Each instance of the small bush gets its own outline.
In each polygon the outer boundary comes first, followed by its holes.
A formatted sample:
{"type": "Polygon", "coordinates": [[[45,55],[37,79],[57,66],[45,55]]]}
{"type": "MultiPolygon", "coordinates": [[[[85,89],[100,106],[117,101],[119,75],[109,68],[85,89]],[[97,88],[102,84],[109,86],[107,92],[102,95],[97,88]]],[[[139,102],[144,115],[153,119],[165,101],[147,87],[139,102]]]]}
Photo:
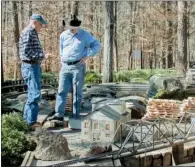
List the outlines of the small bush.
{"type": "MultiPolygon", "coordinates": [[[[144,82],[148,80],[150,76],[151,76],[154,74],[172,75],[176,74],[175,73],[175,71],[171,69],[137,69],[133,70],[125,70],[113,73],[113,81],[116,82],[131,82],[133,78],[133,81],[142,82],[144,82]]],[[[91,84],[100,83],[102,82],[102,78],[101,74],[91,71],[87,71],[86,73],[85,80],[85,84],[91,84]]],[[[44,79],[51,80],[58,77],[58,73],[50,72],[48,73],[42,73],[42,77],[43,81],[44,79]]]]}
{"type": "Polygon", "coordinates": [[[2,119],[2,126],[3,128],[7,128],[12,130],[16,130],[24,132],[27,132],[28,130],[28,126],[27,124],[23,119],[22,115],[19,113],[13,112],[9,114],[3,114],[2,119]]]}
{"type": "Polygon", "coordinates": [[[42,73],[42,79],[53,79],[58,77],[58,74],[57,73],[47,72],[46,73],[42,73]]]}
{"type": "Polygon", "coordinates": [[[2,161],[4,165],[20,165],[22,161],[23,157],[24,158],[23,154],[27,151],[26,148],[28,146],[28,142],[25,136],[24,132],[23,132],[16,130],[12,130],[9,128],[2,128],[2,157],[3,161],[2,161]]]}
{"type": "Polygon", "coordinates": [[[35,148],[35,144],[34,142],[29,140],[27,132],[28,132],[28,126],[26,122],[23,119],[21,114],[13,112],[14,113],[7,114],[3,114],[2,119],[2,162],[3,166],[16,166],[21,165],[22,161],[24,157],[24,153],[29,150],[34,150],[35,148]]]}
{"type": "Polygon", "coordinates": [[[101,75],[97,73],[93,72],[86,72],[85,80],[85,84],[96,83],[101,83],[102,82],[101,75]]]}

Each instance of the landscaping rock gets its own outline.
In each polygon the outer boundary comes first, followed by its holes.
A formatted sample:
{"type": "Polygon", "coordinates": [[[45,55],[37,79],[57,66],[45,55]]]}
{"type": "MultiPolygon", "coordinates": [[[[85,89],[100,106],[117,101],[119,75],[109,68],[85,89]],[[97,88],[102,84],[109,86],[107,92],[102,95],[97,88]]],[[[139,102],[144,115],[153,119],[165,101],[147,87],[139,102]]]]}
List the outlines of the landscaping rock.
{"type": "Polygon", "coordinates": [[[171,166],[172,162],[172,156],[171,152],[167,152],[163,154],[163,164],[161,165],[166,166],[171,166]]]}
{"type": "Polygon", "coordinates": [[[149,80],[150,86],[148,92],[148,97],[152,97],[156,95],[156,94],[159,90],[174,91],[179,89],[183,89],[183,86],[180,80],[175,77],[167,76],[158,75],[155,75],[151,76],[149,80]]]}
{"type": "Polygon", "coordinates": [[[153,159],[153,166],[157,167],[158,166],[162,166],[162,158],[157,158],[159,159],[153,159]]]}
{"type": "Polygon", "coordinates": [[[95,86],[87,88],[87,91],[83,93],[83,97],[84,99],[89,98],[91,98],[95,96],[96,97],[114,97],[116,93],[116,92],[112,90],[101,85],[102,86],[95,86]]]}
{"type": "Polygon", "coordinates": [[[194,148],[190,148],[188,149],[187,150],[187,154],[188,156],[192,156],[194,153],[194,148]]]}
{"type": "Polygon", "coordinates": [[[146,112],[146,106],[147,100],[145,98],[138,96],[127,96],[129,97],[124,97],[119,99],[127,101],[126,102],[126,107],[127,111],[129,108],[131,111],[131,118],[134,119],[141,119],[144,115],[146,112]]]}
{"type": "Polygon", "coordinates": [[[17,101],[18,100],[23,102],[26,101],[27,97],[27,96],[26,92],[25,94],[22,94],[17,97],[17,101]]]}
{"type": "Polygon", "coordinates": [[[136,159],[139,159],[140,163],[139,161],[140,164],[138,165],[142,166],[146,166],[147,167],[152,166],[153,160],[153,159],[152,155],[146,155],[148,156],[142,155],[141,154],[139,158],[136,159]]]}
{"type": "Polygon", "coordinates": [[[89,157],[95,155],[97,155],[103,153],[112,151],[112,147],[111,146],[109,147],[93,146],[90,150],[82,155],[80,156],[83,157],[89,157]]]}
{"type": "MultiPolygon", "coordinates": [[[[7,109],[8,110],[15,110],[21,112],[23,112],[25,104],[27,100],[27,94],[23,94],[19,95],[16,99],[12,99],[6,98],[3,103],[3,105],[2,105],[5,110],[7,109]]],[[[50,113],[53,109],[50,106],[47,100],[43,99],[41,99],[39,103],[39,108],[40,110],[39,115],[42,115],[50,113]]]]}
{"type": "Polygon", "coordinates": [[[34,152],[36,160],[37,159],[43,160],[46,161],[56,161],[67,160],[71,158],[71,156],[67,141],[67,139],[60,134],[55,133],[47,131],[46,129],[39,129],[39,130],[35,132],[35,136],[34,136],[36,144],[37,144],[36,150],[34,152]]]}
{"type": "Polygon", "coordinates": [[[46,98],[47,99],[55,99],[56,97],[57,90],[53,88],[49,88],[51,89],[42,89],[41,91],[42,97],[46,98]]]}

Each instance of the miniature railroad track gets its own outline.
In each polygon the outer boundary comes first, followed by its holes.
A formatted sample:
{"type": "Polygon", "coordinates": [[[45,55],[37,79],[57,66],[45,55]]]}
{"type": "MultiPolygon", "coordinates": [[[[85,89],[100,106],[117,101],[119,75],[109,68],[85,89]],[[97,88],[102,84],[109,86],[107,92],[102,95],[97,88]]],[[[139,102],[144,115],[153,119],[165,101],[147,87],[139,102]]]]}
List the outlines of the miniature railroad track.
{"type": "MultiPolygon", "coordinates": [[[[14,81],[6,81],[1,84],[2,88],[1,86],[1,91],[3,94],[6,93],[15,92],[13,91],[21,92],[25,92],[27,89],[27,87],[25,83],[24,84],[24,80],[16,80],[14,81]]],[[[58,80],[56,79],[43,79],[42,82],[42,87],[45,88],[52,88],[52,87],[56,88],[58,85],[58,80]]]]}
{"type": "MultiPolygon", "coordinates": [[[[118,147],[118,150],[113,151],[100,154],[88,157],[80,158],[71,160],[50,166],[61,167],[75,164],[83,162],[95,161],[99,160],[108,159],[116,160],[125,157],[135,156],[136,155],[161,149],[169,147],[173,145],[173,143],[182,142],[186,143],[195,140],[195,135],[193,129],[195,122],[186,122],[186,118],[192,118],[195,116],[195,112],[185,112],[182,117],[174,120],[172,119],[160,119],[160,118],[152,120],[132,120],[126,123],[121,123],[114,134],[116,135],[118,130],[121,131],[121,126],[125,126],[129,133],[125,135],[125,140],[117,144],[114,141],[115,135],[109,145],[113,144],[118,147]],[[140,137],[139,143],[136,144],[135,137],[138,132],[142,133],[140,137]],[[166,127],[166,131],[165,132],[159,127],[163,127],[162,126],[166,127]],[[185,129],[182,128],[182,121],[185,125],[185,129]],[[127,143],[130,141],[132,141],[129,147],[127,143]],[[168,128],[167,125],[170,124],[172,128],[168,128]],[[189,127],[187,129],[186,127],[188,123],[189,127]],[[170,135],[167,138],[167,132],[170,135]],[[146,127],[147,131],[143,132],[146,127]],[[177,130],[175,131],[173,127],[177,130]],[[154,134],[158,134],[157,136],[154,134]],[[156,140],[155,137],[153,137],[156,136],[156,140]],[[132,139],[133,136],[133,141],[132,139]]],[[[122,139],[122,134],[121,136],[120,142],[122,139]]]]}
{"type": "MultiPolygon", "coordinates": [[[[107,84],[91,84],[87,85],[90,87],[97,86],[101,87],[101,86],[109,88],[113,90],[114,91],[120,91],[127,92],[125,91],[134,92],[145,92],[149,88],[149,84],[147,83],[111,83],[107,84]]],[[[27,90],[27,87],[23,80],[18,80],[14,81],[6,81],[3,83],[2,84],[2,88],[1,90],[3,94],[6,93],[17,91],[19,92],[23,92],[27,90]]],[[[56,78],[54,79],[43,79],[42,82],[42,87],[48,88],[51,87],[57,88],[58,86],[58,79],[56,78]]]]}
{"type": "MultiPolygon", "coordinates": [[[[134,156],[140,154],[157,150],[170,147],[173,143],[166,143],[162,145],[156,145],[154,148],[153,146],[145,148],[145,147],[144,143],[143,146],[136,152],[132,152],[128,151],[132,148],[125,148],[120,152],[120,150],[113,151],[104,153],[101,154],[88,157],[81,158],[65,161],[67,162],[58,163],[60,164],[49,165],[46,167],[62,167],[72,165],[83,162],[97,161],[100,160],[110,159],[114,160],[126,157],[134,156]],[[116,156],[120,153],[119,152],[122,154],[120,156],[116,156]]],[[[192,137],[185,140],[182,140],[180,139],[174,142],[179,142],[183,141],[185,143],[195,140],[195,137],[192,137]]]]}

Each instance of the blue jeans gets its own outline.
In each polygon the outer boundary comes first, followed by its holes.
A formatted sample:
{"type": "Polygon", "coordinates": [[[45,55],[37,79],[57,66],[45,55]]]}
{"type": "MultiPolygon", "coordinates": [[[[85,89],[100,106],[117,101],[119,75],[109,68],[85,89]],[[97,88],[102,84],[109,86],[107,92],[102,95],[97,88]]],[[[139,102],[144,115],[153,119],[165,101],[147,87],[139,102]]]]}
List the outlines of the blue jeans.
{"type": "Polygon", "coordinates": [[[68,65],[64,63],[62,63],[62,67],[59,76],[59,84],[58,91],[56,99],[56,103],[55,110],[56,114],[54,114],[58,117],[63,117],[65,113],[65,108],[67,95],[69,92],[71,87],[73,87],[73,117],[79,117],[80,115],[81,106],[82,98],[82,89],[84,84],[84,80],[86,68],[87,67],[83,64],[78,63],[74,65],[68,65]]]}
{"type": "Polygon", "coordinates": [[[25,121],[26,120],[29,125],[31,125],[37,121],[38,114],[39,110],[38,102],[40,101],[41,97],[41,69],[40,65],[32,64],[22,63],[21,68],[22,76],[24,80],[24,81],[27,85],[28,89],[28,98],[26,103],[24,107],[24,113],[23,117],[25,121]]]}

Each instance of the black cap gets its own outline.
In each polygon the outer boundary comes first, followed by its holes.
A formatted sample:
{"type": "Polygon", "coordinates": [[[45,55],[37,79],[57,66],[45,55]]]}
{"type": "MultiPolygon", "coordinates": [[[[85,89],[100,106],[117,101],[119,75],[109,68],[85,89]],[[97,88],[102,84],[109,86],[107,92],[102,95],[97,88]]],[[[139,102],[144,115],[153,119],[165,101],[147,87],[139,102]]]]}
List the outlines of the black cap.
{"type": "Polygon", "coordinates": [[[69,26],[74,27],[79,27],[81,25],[81,21],[77,19],[79,18],[76,17],[76,15],[71,15],[71,20],[69,22],[69,26]]]}

